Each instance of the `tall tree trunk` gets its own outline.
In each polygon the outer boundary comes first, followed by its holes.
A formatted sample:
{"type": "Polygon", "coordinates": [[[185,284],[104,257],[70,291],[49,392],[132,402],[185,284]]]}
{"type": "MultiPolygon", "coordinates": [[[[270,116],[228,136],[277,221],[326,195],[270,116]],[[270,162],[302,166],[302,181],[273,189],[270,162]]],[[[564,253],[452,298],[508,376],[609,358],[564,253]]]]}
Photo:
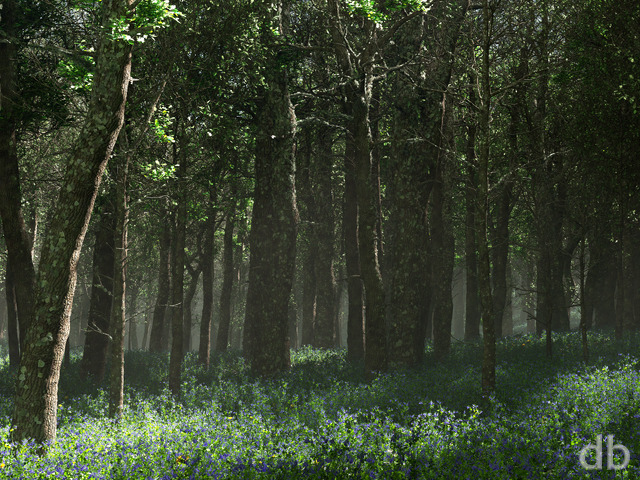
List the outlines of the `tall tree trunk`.
{"type": "Polygon", "coordinates": [[[101,382],[105,372],[107,352],[109,341],[109,329],[111,316],[115,257],[114,231],[116,226],[113,201],[117,200],[111,194],[106,197],[101,197],[98,201],[101,207],[99,222],[97,228],[93,256],[93,273],[87,329],[81,366],[81,372],[84,377],[91,375],[97,382],[101,382]]]}
{"type": "Polygon", "coordinates": [[[166,331],[166,317],[171,291],[171,279],[170,274],[172,257],[171,254],[171,233],[169,228],[162,228],[159,237],[159,257],[158,286],[157,297],[155,305],[149,343],[149,351],[157,353],[163,351],[163,339],[168,335],[166,331]]]}
{"type": "Polygon", "coordinates": [[[63,179],[63,186],[53,210],[43,245],[39,267],[34,314],[26,335],[17,385],[14,406],[12,439],[17,442],[30,438],[42,445],[56,437],[58,383],[64,348],[69,332],[69,318],[77,276],[77,264],[101,178],[124,120],[124,111],[131,70],[131,46],[126,40],[108,37],[112,24],[129,12],[130,0],[114,0],[103,3],[103,32],[96,53],[96,65],[86,120],[77,140],[63,179]]]}
{"type": "Polygon", "coordinates": [[[115,196],[115,234],[113,296],[110,330],[112,339],[111,354],[109,404],[109,417],[118,420],[122,418],[124,386],[124,347],[126,312],[126,293],[127,241],[128,206],[127,197],[127,176],[129,165],[129,153],[116,157],[115,174],[116,179],[115,196]]]}
{"type": "Polygon", "coordinates": [[[186,142],[180,142],[179,153],[179,160],[176,156],[174,148],[174,158],[179,165],[177,174],[176,189],[176,202],[177,200],[175,227],[172,242],[172,269],[171,303],[169,311],[171,312],[171,344],[169,370],[169,388],[174,398],[180,399],[181,375],[181,367],[184,354],[183,345],[185,333],[190,335],[190,332],[184,332],[184,304],[185,300],[184,289],[184,278],[186,257],[185,252],[187,209],[187,197],[185,181],[187,164],[185,147],[186,142]]]}
{"type": "Polygon", "coordinates": [[[19,114],[13,106],[17,101],[16,74],[16,57],[17,51],[15,42],[17,5],[16,0],[4,0],[0,17],[0,29],[6,37],[0,44],[0,215],[9,260],[14,272],[20,272],[12,277],[14,288],[20,339],[23,348],[28,325],[34,310],[35,272],[32,260],[32,241],[26,227],[22,209],[22,195],[20,187],[19,169],[16,145],[16,131],[19,114]]]}
{"type": "Polygon", "coordinates": [[[490,74],[491,20],[488,0],[483,0],[482,7],[483,32],[480,105],[480,145],[478,159],[478,177],[476,227],[478,254],[478,288],[482,314],[483,334],[482,389],[483,396],[486,400],[495,390],[496,382],[495,374],[496,362],[495,316],[491,293],[490,266],[489,249],[487,235],[489,209],[488,204],[488,194],[489,180],[488,175],[490,155],[490,128],[491,94],[490,74]]]}
{"type": "Polygon", "coordinates": [[[265,378],[290,368],[290,354],[288,337],[288,309],[294,273],[298,214],[296,204],[294,177],[294,152],[293,143],[296,125],[296,119],[289,95],[286,69],[281,66],[280,47],[276,47],[271,23],[278,24],[282,15],[280,2],[266,2],[270,6],[276,6],[280,8],[264,10],[261,36],[265,44],[270,46],[264,74],[265,87],[258,104],[255,173],[254,209],[250,237],[250,264],[243,343],[244,356],[249,360],[252,372],[265,378]]]}
{"type": "Polygon", "coordinates": [[[231,311],[231,306],[233,286],[234,266],[234,244],[233,237],[235,225],[235,204],[232,209],[227,213],[223,243],[223,280],[221,289],[220,306],[220,317],[217,337],[216,342],[216,351],[223,352],[227,351],[230,339],[231,311]]]}
{"type": "Polygon", "coordinates": [[[213,300],[215,247],[214,242],[216,209],[215,211],[214,207],[217,195],[216,190],[210,189],[209,196],[210,208],[208,214],[207,224],[201,261],[203,280],[203,300],[202,315],[200,327],[198,358],[198,362],[208,368],[210,361],[211,339],[211,331],[212,323],[214,298],[213,300]]]}
{"type": "Polygon", "coordinates": [[[353,142],[352,138],[347,138],[345,156],[345,187],[343,213],[343,237],[345,252],[345,258],[347,278],[348,300],[347,335],[347,357],[352,362],[364,360],[365,341],[364,336],[364,294],[362,281],[360,275],[360,262],[358,244],[358,213],[357,198],[355,186],[355,171],[353,161],[353,142]]]}
{"type": "Polygon", "coordinates": [[[317,129],[317,138],[318,152],[315,163],[315,175],[316,223],[315,232],[317,239],[317,255],[315,265],[316,289],[316,310],[314,330],[315,340],[315,345],[322,348],[330,348],[334,346],[335,337],[338,333],[335,328],[336,318],[336,282],[334,272],[334,236],[335,222],[333,210],[332,171],[333,164],[332,134],[328,127],[322,126],[317,129]]]}

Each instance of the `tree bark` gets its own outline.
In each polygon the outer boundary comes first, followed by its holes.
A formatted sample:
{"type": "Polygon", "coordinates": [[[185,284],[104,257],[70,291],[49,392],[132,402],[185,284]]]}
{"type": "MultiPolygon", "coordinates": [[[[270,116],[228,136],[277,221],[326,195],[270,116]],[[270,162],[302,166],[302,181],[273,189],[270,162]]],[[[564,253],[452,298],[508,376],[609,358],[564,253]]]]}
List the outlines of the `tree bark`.
{"type": "Polygon", "coordinates": [[[128,350],[137,350],[144,347],[139,346],[138,333],[138,314],[137,307],[140,288],[139,284],[134,284],[131,289],[129,308],[128,307],[129,315],[129,335],[128,350]]]}
{"type": "Polygon", "coordinates": [[[184,289],[186,227],[187,217],[187,197],[185,181],[186,173],[186,162],[185,142],[180,142],[179,153],[179,160],[173,156],[179,163],[177,174],[176,189],[177,204],[175,225],[172,242],[172,270],[171,302],[169,310],[171,314],[171,345],[169,369],[169,388],[174,398],[179,399],[181,391],[181,369],[184,352],[184,304],[185,300],[184,289]]]}
{"type": "Polygon", "coordinates": [[[264,72],[265,87],[258,104],[256,148],[254,206],[250,238],[250,264],[243,343],[244,354],[249,361],[253,374],[264,377],[269,377],[290,368],[290,355],[288,335],[288,310],[294,271],[298,215],[296,204],[294,177],[294,152],[293,143],[296,125],[294,110],[289,97],[287,72],[281,64],[280,47],[275,47],[275,39],[271,27],[271,23],[279,24],[282,15],[280,2],[267,2],[269,6],[279,7],[264,10],[261,34],[265,45],[271,46],[264,72]]]}
{"type": "Polygon", "coordinates": [[[347,358],[352,362],[364,361],[365,340],[364,335],[364,294],[362,281],[360,275],[360,261],[358,245],[358,213],[357,198],[355,186],[355,174],[353,160],[353,140],[347,137],[345,155],[345,184],[343,214],[343,237],[345,252],[345,258],[347,278],[348,302],[347,333],[347,358]]]}
{"type": "Polygon", "coordinates": [[[216,351],[223,352],[227,351],[230,339],[229,337],[231,321],[231,304],[233,287],[234,265],[234,244],[233,237],[235,225],[235,204],[232,209],[227,213],[223,243],[223,280],[221,289],[220,306],[220,317],[217,337],[216,342],[216,351]]]}
{"type": "Polygon", "coordinates": [[[487,236],[487,223],[489,211],[488,204],[488,189],[489,185],[488,172],[490,157],[490,117],[492,93],[491,94],[490,74],[491,20],[488,0],[483,0],[482,7],[483,32],[480,105],[480,146],[478,158],[478,178],[476,224],[476,238],[478,250],[478,275],[479,297],[481,306],[483,330],[483,346],[482,379],[481,383],[483,396],[486,400],[495,391],[496,381],[495,377],[496,361],[495,318],[491,293],[489,248],[487,236]]]}
{"type": "Polygon", "coordinates": [[[124,388],[124,345],[126,314],[126,284],[127,250],[128,246],[127,239],[128,208],[127,195],[127,176],[129,165],[129,157],[128,153],[116,158],[115,173],[116,180],[115,195],[115,234],[113,296],[110,330],[112,339],[111,352],[109,406],[109,417],[120,420],[122,416],[124,388]]]}
{"type": "Polygon", "coordinates": [[[16,59],[17,49],[13,39],[17,28],[16,23],[17,3],[13,0],[4,0],[0,19],[0,28],[9,40],[3,40],[0,44],[0,125],[0,214],[8,256],[14,272],[21,272],[13,277],[14,290],[20,341],[23,349],[28,325],[34,310],[35,272],[32,260],[32,240],[27,230],[23,214],[16,140],[17,123],[19,114],[14,107],[17,101],[16,74],[16,59]]]}
{"type": "MultiPolygon", "coordinates": [[[[466,180],[467,184],[465,190],[466,205],[465,226],[465,272],[466,278],[465,341],[477,341],[480,337],[480,309],[478,293],[477,248],[475,226],[476,194],[476,187],[477,183],[475,161],[475,143],[470,133],[468,150],[467,155],[469,172],[466,180]]],[[[475,139],[475,125],[473,128],[473,138],[475,139]]]]}
{"type": "Polygon", "coordinates": [[[96,65],[87,117],[67,166],[61,191],[52,213],[47,233],[44,239],[38,275],[34,314],[26,335],[17,385],[14,406],[12,440],[19,442],[30,437],[44,448],[44,442],[55,440],[56,428],[58,383],[64,348],[69,332],[69,318],[77,276],[77,264],[102,175],[124,120],[124,111],[131,70],[131,46],[126,40],[108,37],[112,23],[128,14],[129,0],[114,0],[103,4],[102,19],[103,32],[96,53],[96,65]]]}
{"type": "Polygon", "coordinates": [[[100,216],[97,228],[93,256],[93,273],[88,320],[81,369],[83,377],[92,376],[96,382],[101,382],[104,376],[109,338],[109,330],[112,306],[113,285],[115,264],[115,221],[114,206],[112,202],[116,200],[112,194],[98,199],[101,209],[100,216]]]}

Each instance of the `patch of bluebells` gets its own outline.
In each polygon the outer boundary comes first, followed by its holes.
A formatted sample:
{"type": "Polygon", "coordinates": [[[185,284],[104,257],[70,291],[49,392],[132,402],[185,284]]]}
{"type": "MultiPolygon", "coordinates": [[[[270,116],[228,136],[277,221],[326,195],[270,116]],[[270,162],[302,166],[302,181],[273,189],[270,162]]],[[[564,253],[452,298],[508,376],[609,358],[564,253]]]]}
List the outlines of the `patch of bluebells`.
{"type": "Polygon", "coordinates": [[[10,445],[11,377],[6,360],[0,360],[0,385],[7,386],[0,395],[0,478],[15,479],[249,479],[256,478],[499,479],[640,478],[640,379],[633,344],[613,344],[605,334],[589,334],[594,364],[586,368],[580,360],[581,347],[576,334],[557,335],[554,360],[544,357],[544,340],[528,336],[505,339],[499,343],[498,391],[489,403],[482,401],[479,390],[480,345],[455,345],[446,362],[427,362],[421,368],[385,374],[366,384],[358,366],[348,365],[344,353],[304,348],[292,354],[293,370],[277,379],[262,382],[251,378],[238,352],[216,356],[209,371],[197,366],[195,356],[186,357],[182,400],[176,403],[166,389],[167,356],[129,351],[126,360],[126,401],[123,419],[118,424],[106,418],[108,401],[104,386],[98,388],[79,378],[79,355],[74,355],[61,380],[58,439],[43,457],[37,456],[34,444],[10,445]],[[598,434],[609,435],[632,451],[630,467],[621,472],[584,470],[578,460],[578,452],[586,445],[594,442],[598,434]]]}

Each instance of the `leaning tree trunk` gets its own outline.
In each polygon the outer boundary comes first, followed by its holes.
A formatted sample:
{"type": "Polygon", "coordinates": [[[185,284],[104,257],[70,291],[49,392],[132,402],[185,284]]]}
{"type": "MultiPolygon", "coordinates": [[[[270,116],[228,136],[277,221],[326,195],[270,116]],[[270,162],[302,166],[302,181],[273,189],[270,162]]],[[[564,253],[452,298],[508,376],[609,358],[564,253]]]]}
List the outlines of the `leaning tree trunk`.
{"type": "Polygon", "coordinates": [[[12,281],[14,288],[20,339],[23,348],[28,325],[32,315],[34,306],[35,272],[32,260],[32,242],[25,223],[22,208],[22,196],[20,186],[18,158],[16,148],[16,130],[18,113],[14,107],[17,99],[16,76],[16,45],[13,39],[15,35],[17,2],[13,0],[4,0],[2,6],[0,21],[0,29],[9,40],[0,41],[0,215],[9,261],[12,265],[13,271],[20,273],[13,276],[12,281]]]}
{"type": "Polygon", "coordinates": [[[113,292],[113,300],[110,330],[112,339],[111,350],[109,405],[109,417],[118,419],[122,418],[124,386],[124,346],[126,311],[126,281],[128,208],[127,201],[127,174],[129,163],[129,156],[126,154],[117,159],[115,171],[116,175],[115,236],[113,292]]]}
{"type": "Polygon", "coordinates": [[[82,377],[92,376],[99,383],[102,379],[105,372],[106,359],[109,340],[109,330],[112,306],[113,283],[115,262],[114,257],[115,248],[114,241],[115,217],[114,213],[113,196],[109,194],[108,198],[100,197],[98,202],[102,207],[96,233],[93,256],[93,273],[88,320],[81,366],[82,377]]]}
{"type": "Polygon", "coordinates": [[[214,254],[215,214],[216,212],[214,207],[216,199],[216,192],[212,188],[209,193],[209,199],[210,205],[209,209],[201,262],[203,279],[203,300],[202,315],[200,327],[198,354],[198,362],[208,368],[210,361],[211,337],[211,325],[213,313],[214,264],[214,254]]]}
{"type": "Polygon", "coordinates": [[[231,321],[231,304],[233,287],[234,265],[234,245],[233,236],[235,224],[235,204],[228,213],[226,219],[223,243],[223,280],[221,289],[220,306],[220,317],[217,337],[216,340],[216,350],[222,352],[227,350],[230,338],[229,334],[231,321]]]}
{"type": "Polygon", "coordinates": [[[86,121],[75,143],[75,147],[68,162],[58,199],[53,208],[48,230],[44,239],[38,275],[34,314],[27,332],[17,385],[14,406],[12,440],[19,442],[29,438],[41,445],[56,438],[58,387],[61,363],[70,326],[70,313],[77,277],[77,264],[101,178],[123,123],[125,105],[131,70],[131,46],[126,40],[110,37],[111,25],[128,14],[131,0],[114,0],[103,3],[103,33],[96,52],[96,64],[86,121]]]}
{"type": "MultiPolygon", "coordinates": [[[[258,104],[255,173],[254,209],[250,237],[250,266],[243,343],[244,356],[249,360],[252,373],[265,377],[290,368],[290,355],[288,335],[288,308],[294,272],[298,215],[296,205],[294,181],[294,150],[293,145],[296,123],[294,111],[289,97],[287,71],[281,64],[284,55],[275,44],[272,22],[276,24],[281,14],[278,9],[265,9],[262,27],[262,36],[266,45],[271,45],[264,73],[265,86],[258,104]]],[[[281,7],[280,2],[266,2],[272,6],[281,7]]]]}

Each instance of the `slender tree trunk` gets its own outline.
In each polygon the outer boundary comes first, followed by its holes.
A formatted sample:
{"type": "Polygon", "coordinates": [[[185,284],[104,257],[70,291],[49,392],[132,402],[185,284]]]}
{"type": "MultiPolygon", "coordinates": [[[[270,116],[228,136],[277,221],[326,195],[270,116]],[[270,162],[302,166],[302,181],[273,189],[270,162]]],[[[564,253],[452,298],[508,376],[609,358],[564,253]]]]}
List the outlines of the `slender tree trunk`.
{"type": "Polygon", "coordinates": [[[230,339],[231,311],[231,306],[233,286],[234,266],[234,244],[233,237],[235,225],[235,206],[227,213],[223,243],[223,280],[221,289],[220,306],[220,318],[216,343],[216,351],[225,352],[228,347],[230,339]]]}
{"type": "Polygon", "coordinates": [[[160,233],[159,242],[159,259],[158,288],[157,297],[155,305],[149,343],[149,351],[157,353],[163,351],[163,340],[167,335],[165,323],[171,289],[170,269],[171,261],[171,233],[169,228],[162,228],[160,233]]]}
{"type": "Polygon", "coordinates": [[[112,339],[111,352],[109,407],[109,417],[120,420],[122,416],[124,387],[124,345],[126,314],[126,293],[127,239],[128,208],[127,195],[127,176],[129,165],[129,157],[127,153],[117,158],[115,169],[116,176],[115,211],[116,224],[115,229],[114,270],[113,287],[113,302],[111,312],[111,321],[110,330],[112,339]]]}
{"type": "Polygon", "coordinates": [[[358,213],[357,198],[355,186],[355,173],[353,161],[353,140],[347,137],[345,159],[345,187],[343,213],[343,230],[347,279],[348,299],[347,340],[347,357],[352,362],[364,360],[365,341],[364,336],[364,294],[362,280],[360,276],[360,262],[358,244],[358,213]]]}
{"type": "Polygon", "coordinates": [[[181,377],[181,369],[184,352],[184,335],[191,332],[184,332],[184,307],[185,297],[184,293],[185,249],[187,213],[187,198],[185,181],[186,177],[186,159],[185,144],[181,142],[180,146],[176,187],[177,191],[176,198],[177,202],[175,227],[172,245],[172,281],[170,310],[171,314],[171,345],[169,371],[169,388],[174,398],[180,399],[181,377]]]}
{"type": "Polygon", "coordinates": [[[250,238],[250,264],[243,343],[244,354],[250,363],[252,373],[266,378],[291,367],[288,334],[288,309],[294,273],[298,214],[296,204],[294,177],[294,152],[293,143],[296,125],[295,113],[289,97],[287,72],[280,64],[280,47],[276,47],[271,25],[280,23],[282,14],[280,2],[266,2],[279,8],[264,10],[261,34],[265,45],[271,45],[264,73],[265,87],[258,104],[256,149],[254,207],[250,238]]]}
{"type": "Polygon", "coordinates": [[[318,127],[317,134],[318,153],[315,163],[315,172],[316,223],[315,232],[317,239],[317,255],[315,265],[316,289],[316,311],[314,331],[315,339],[315,345],[322,348],[330,348],[334,346],[335,338],[338,333],[335,327],[337,313],[336,308],[336,282],[334,272],[334,238],[335,222],[333,210],[332,171],[333,164],[332,134],[328,127],[318,127]]]}
{"type": "Polygon", "coordinates": [[[212,189],[209,193],[209,197],[210,207],[208,215],[207,224],[203,249],[203,255],[201,259],[203,282],[203,300],[202,315],[200,327],[198,358],[199,363],[208,369],[210,361],[211,339],[211,332],[213,313],[213,308],[214,268],[215,252],[214,248],[215,220],[216,212],[213,207],[217,196],[216,191],[212,189]]]}
{"type": "Polygon", "coordinates": [[[19,169],[16,145],[16,129],[18,113],[14,107],[17,99],[16,76],[16,59],[17,49],[13,39],[17,28],[16,24],[17,2],[13,0],[4,0],[0,17],[0,29],[9,40],[3,40],[0,44],[0,135],[0,215],[9,260],[12,264],[13,271],[20,273],[13,276],[12,282],[14,286],[20,341],[24,345],[26,331],[34,310],[35,272],[32,260],[32,241],[26,227],[22,209],[22,195],[20,187],[19,169]]]}
{"type": "MultiPolygon", "coordinates": [[[[316,233],[316,204],[312,189],[311,166],[311,159],[313,155],[312,128],[307,128],[303,136],[304,141],[300,153],[296,159],[296,184],[298,204],[301,222],[298,235],[301,255],[302,271],[302,319],[301,324],[302,336],[301,341],[303,345],[313,345],[318,346],[314,340],[314,329],[316,309],[316,261],[318,254],[318,241],[316,233]]],[[[324,345],[325,349],[330,345],[324,345]]]]}
{"type": "Polygon", "coordinates": [[[115,259],[114,254],[115,250],[114,239],[115,221],[114,206],[112,202],[117,200],[110,194],[108,198],[100,199],[101,209],[96,235],[93,256],[93,273],[87,329],[81,366],[81,372],[84,377],[91,375],[98,383],[102,380],[105,372],[107,352],[110,335],[109,329],[111,316],[115,259]]]}
{"type": "Polygon", "coordinates": [[[495,375],[496,361],[495,316],[491,293],[489,249],[487,235],[487,224],[489,211],[488,204],[488,192],[489,182],[488,175],[490,155],[490,122],[491,100],[490,70],[491,22],[489,4],[488,0],[483,0],[483,32],[480,110],[480,146],[478,160],[478,177],[476,227],[478,254],[478,288],[482,314],[483,336],[482,387],[483,397],[487,398],[495,391],[496,381],[495,375]]]}
{"type": "Polygon", "coordinates": [[[585,288],[585,239],[583,238],[580,243],[579,266],[580,299],[580,328],[582,347],[582,357],[585,364],[589,364],[589,350],[587,334],[588,328],[589,328],[587,314],[585,288]]]}
{"type": "MultiPolygon", "coordinates": [[[[12,439],[17,442],[30,438],[42,445],[56,437],[58,383],[64,348],[69,332],[69,318],[77,276],[77,264],[101,178],[124,120],[124,111],[131,70],[131,46],[126,40],[110,38],[104,32],[96,52],[96,64],[86,121],[79,135],[69,161],[58,200],[54,206],[42,250],[38,275],[34,314],[26,335],[17,385],[14,406],[12,439]]],[[[103,4],[103,30],[108,33],[114,21],[128,14],[129,0],[113,0],[103,4]]]]}

